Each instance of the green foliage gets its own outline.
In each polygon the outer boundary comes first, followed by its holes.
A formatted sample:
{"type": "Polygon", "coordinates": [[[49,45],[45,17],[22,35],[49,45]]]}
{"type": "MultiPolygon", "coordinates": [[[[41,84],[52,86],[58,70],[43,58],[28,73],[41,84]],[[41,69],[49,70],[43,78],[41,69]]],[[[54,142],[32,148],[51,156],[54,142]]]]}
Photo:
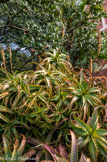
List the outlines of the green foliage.
{"type": "MultiPolygon", "coordinates": [[[[91,87],[90,83],[84,80],[83,72],[81,69],[80,74],[80,76],[79,81],[75,79],[74,82],[70,82],[69,80],[69,83],[67,79],[67,81],[69,84],[66,89],[71,91],[71,95],[72,97],[71,102],[69,106],[72,108],[73,104],[77,102],[79,108],[82,108],[84,112],[83,120],[87,119],[86,118],[86,114],[90,111],[88,109],[90,105],[93,107],[97,106],[98,104],[99,102],[100,104],[100,100],[98,96],[99,89],[95,87],[91,87]]],[[[69,94],[70,96],[70,93],[69,94]]]]}
{"type": "MultiPolygon", "coordinates": [[[[5,42],[9,46],[11,42],[16,42],[20,47],[18,48],[25,47],[30,51],[31,55],[29,58],[24,55],[16,54],[13,55],[13,60],[14,68],[22,70],[23,66],[22,65],[26,66],[26,63],[30,62],[35,60],[37,63],[37,55],[38,55],[44,52],[59,48],[65,53],[69,55],[73,65],[78,65],[83,67],[88,67],[90,58],[94,58],[94,59],[98,57],[102,58],[106,58],[106,43],[104,34],[102,32],[102,43],[101,41],[102,46],[101,51],[99,56],[98,53],[98,42],[96,37],[98,34],[97,29],[97,25],[100,21],[100,20],[105,14],[102,6],[104,2],[103,0],[100,1],[94,0],[90,2],[89,0],[79,0],[78,2],[74,0],[66,0],[68,1],[63,0],[57,1],[59,0],[50,1],[52,0],[40,0],[42,1],[36,0],[19,0],[16,2],[15,0],[11,0],[6,3],[0,3],[0,16],[1,14],[0,29],[1,27],[0,34],[1,38],[0,39],[1,44],[5,42]],[[88,12],[86,9],[88,4],[90,8],[88,12]],[[36,50],[31,53],[32,48],[36,50]],[[18,67],[17,65],[18,62],[18,67]]],[[[7,53],[7,65],[8,63],[8,51],[7,53]]]]}
{"type": "MultiPolygon", "coordinates": [[[[0,112],[5,112],[5,113],[7,112],[7,113],[14,113],[11,110],[4,106],[0,105],[0,112]]],[[[2,119],[4,121],[8,123],[10,122],[9,119],[3,115],[2,113],[0,113],[0,119],[2,119]]],[[[3,94],[2,94],[3,95],[3,94]]],[[[4,97],[4,96],[3,97],[4,97]]]]}
{"type": "Polygon", "coordinates": [[[26,143],[26,139],[24,135],[20,145],[19,146],[19,141],[17,138],[16,140],[13,147],[13,152],[11,149],[9,145],[9,142],[8,140],[4,135],[3,138],[4,152],[4,153],[5,154],[1,153],[0,158],[1,161],[6,162],[20,162],[24,161],[23,162],[29,159],[35,152],[35,150],[33,149],[29,150],[28,152],[23,155],[24,148],[26,143]]]}
{"type": "MultiPolygon", "coordinates": [[[[47,161],[51,159],[50,158],[48,154],[49,152],[50,154],[54,160],[55,162],[59,161],[57,162],[78,162],[78,149],[76,137],[74,133],[70,130],[70,134],[72,138],[71,151],[71,152],[72,153],[68,154],[65,147],[61,144],[58,145],[57,149],[56,149],[53,147],[49,145],[51,141],[51,139],[55,130],[55,129],[51,131],[48,135],[45,142],[42,142],[37,139],[36,139],[29,137],[27,139],[28,142],[34,145],[36,145],[36,149],[39,149],[38,154],[37,152],[36,159],[37,157],[39,162],[40,158],[38,158],[43,156],[43,152],[45,152],[45,158],[47,161]],[[46,152],[47,150],[47,154],[46,152]],[[42,150],[44,151],[41,151],[42,150]]],[[[80,162],[82,162],[84,159],[84,162],[87,162],[87,158],[85,157],[83,153],[82,154],[80,160],[80,162]]]]}
{"type": "Polygon", "coordinates": [[[78,140],[78,144],[80,148],[84,147],[84,146],[88,145],[88,149],[90,153],[90,158],[91,156],[92,161],[96,161],[97,159],[97,158],[99,151],[102,153],[105,158],[107,158],[107,143],[106,138],[103,137],[106,136],[107,136],[107,130],[105,129],[100,129],[98,126],[98,120],[97,111],[96,109],[93,113],[92,117],[90,118],[89,119],[88,124],[84,123],[83,121],[76,117],[75,116],[75,120],[77,124],[78,125],[74,125],[72,121],[71,126],[73,128],[74,132],[79,135],[78,140]]]}
{"type": "MultiPolygon", "coordinates": [[[[54,50],[54,52],[52,53],[47,52],[42,55],[40,59],[40,63],[36,63],[36,71],[12,72],[11,73],[6,70],[5,62],[4,60],[3,64],[1,68],[0,87],[0,113],[5,116],[0,121],[0,135],[4,137],[4,142],[8,138],[13,145],[15,139],[19,139],[19,136],[23,134],[25,140],[26,136],[26,146],[24,142],[25,153],[28,149],[32,150],[32,144],[35,151],[34,156],[40,160],[48,160],[60,161],[65,160],[78,161],[78,159],[87,160],[85,157],[96,159],[97,157],[95,153],[100,152],[103,154],[103,158],[106,157],[106,137],[107,132],[105,130],[105,120],[101,120],[106,117],[105,110],[105,100],[106,88],[103,88],[105,84],[104,83],[96,82],[96,78],[93,78],[88,70],[81,69],[77,68],[73,68],[66,55],[62,54],[58,51],[54,50]],[[100,116],[99,121],[103,129],[99,129],[98,119],[97,121],[98,116],[96,110],[96,106],[98,107],[98,111],[100,116]],[[82,148],[77,151],[77,142],[79,141],[82,148]],[[81,152],[84,152],[84,145],[88,149],[84,156],[81,152]],[[89,154],[91,145],[94,151],[93,155],[89,154]],[[73,119],[74,114],[76,116],[75,119],[80,126],[78,126],[73,119]],[[75,131],[76,135],[72,132],[71,128],[75,131]],[[78,140],[76,142],[76,136],[79,136],[78,140]],[[93,116],[90,118],[91,114],[93,116]]],[[[3,141],[1,142],[0,149],[1,153],[4,155],[3,141]]],[[[15,155],[19,149],[17,147],[15,155]]],[[[14,150],[10,157],[14,154],[14,150]]],[[[29,63],[34,65],[34,62],[29,63]]]]}

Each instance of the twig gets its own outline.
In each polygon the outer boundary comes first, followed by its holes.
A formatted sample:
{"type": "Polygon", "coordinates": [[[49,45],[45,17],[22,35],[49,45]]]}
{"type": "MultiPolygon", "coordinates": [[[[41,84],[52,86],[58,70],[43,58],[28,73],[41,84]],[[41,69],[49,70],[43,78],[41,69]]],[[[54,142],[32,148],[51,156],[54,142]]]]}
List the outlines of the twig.
{"type": "Polygon", "coordinates": [[[100,72],[107,63],[106,61],[101,67],[97,73],[95,75],[96,77],[99,72],[100,74],[100,72]]]}
{"type": "Polygon", "coordinates": [[[26,29],[27,28],[22,28],[12,25],[3,25],[5,26],[0,26],[0,28],[7,28],[5,27],[14,28],[20,30],[21,30],[25,31],[26,29]]]}

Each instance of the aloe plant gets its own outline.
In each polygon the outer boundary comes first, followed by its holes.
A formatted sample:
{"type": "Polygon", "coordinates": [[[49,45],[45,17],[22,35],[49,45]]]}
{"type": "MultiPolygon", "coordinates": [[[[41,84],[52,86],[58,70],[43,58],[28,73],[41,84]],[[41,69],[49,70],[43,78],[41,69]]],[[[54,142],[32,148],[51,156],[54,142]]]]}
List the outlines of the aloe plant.
{"type": "Polygon", "coordinates": [[[67,55],[65,54],[60,53],[60,51],[59,50],[55,50],[54,48],[53,53],[46,52],[46,54],[45,52],[46,57],[43,61],[43,62],[47,62],[52,64],[54,67],[59,69],[60,68],[64,68],[64,63],[67,62],[67,55]]]}
{"type": "MultiPolygon", "coordinates": [[[[78,162],[78,151],[77,140],[75,135],[73,131],[69,130],[70,131],[71,139],[71,151],[69,154],[66,150],[65,146],[62,145],[60,141],[60,143],[57,147],[54,143],[55,142],[56,144],[56,140],[52,142],[51,139],[52,141],[53,134],[56,130],[63,122],[67,120],[68,119],[65,119],[57,125],[53,130],[51,130],[47,136],[47,137],[44,142],[42,141],[39,140],[41,139],[36,139],[31,137],[27,137],[27,142],[31,144],[35,145],[35,149],[40,151],[37,151],[36,154],[36,159],[37,157],[39,162],[40,160],[43,155],[44,152],[45,154],[45,158],[44,156],[45,160],[43,160],[49,162],[51,158],[52,157],[54,161],[55,162],[78,162]],[[53,144],[55,145],[51,145],[51,143],[53,144]],[[51,156],[50,158],[49,153],[51,156]]],[[[80,160],[79,162],[85,161],[83,162],[88,162],[87,159],[83,153],[82,152],[80,160]]]]}
{"type": "Polygon", "coordinates": [[[74,124],[72,120],[71,125],[71,126],[75,133],[79,136],[77,142],[78,140],[78,144],[79,148],[83,148],[83,147],[87,146],[90,154],[90,156],[92,160],[92,161],[96,161],[97,159],[97,155],[98,157],[99,151],[106,159],[107,157],[107,137],[106,139],[107,134],[107,130],[105,129],[103,129],[99,128],[98,123],[98,113],[96,109],[93,113],[91,118],[89,119],[87,124],[78,118],[76,117],[74,117],[77,124],[74,124]]]}
{"type": "Polygon", "coordinates": [[[1,95],[2,95],[7,92],[8,93],[4,98],[4,102],[5,106],[8,106],[12,108],[10,109],[13,109],[17,107],[18,106],[23,103],[23,99],[26,95],[27,97],[27,95],[29,91],[29,86],[26,80],[27,79],[24,79],[25,74],[23,73],[18,73],[20,74],[15,73],[11,74],[4,69],[2,67],[1,71],[7,76],[1,80],[2,82],[2,88],[1,95]]]}
{"type": "Polygon", "coordinates": [[[70,131],[71,139],[72,139],[71,142],[71,150],[70,154],[67,153],[65,148],[61,143],[58,148],[59,150],[58,155],[59,153],[59,157],[57,154],[56,158],[58,161],[59,162],[79,162],[77,161],[82,162],[90,162],[90,159],[88,158],[82,153],[81,154],[80,160],[77,159],[79,159],[78,156],[78,148],[76,136],[73,131],[69,130],[70,131]]]}
{"type": "Polygon", "coordinates": [[[45,139],[43,135],[42,136],[42,141],[40,137],[40,136],[36,138],[33,138],[29,136],[26,136],[27,142],[35,146],[36,152],[36,159],[37,157],[39,162],[41,158],[43,158],[48,161],[49,159],[50,161],[50,154],[51,156],[54,160],[56,162],[57,162],[56,156],[56,152],[53,146],[55,146],[57,142],[58,139],[58,143],[59,141],[61,137],[60,138],[60,134],[59,132],[58,138],[57,140],[53,141],[52,142],[53,135],[57,129],[58,129],[61,124],[68,120],[66,117],[64,120],[63,120],[57,125],[52,129],[51,130],[47,135],[46,137],[45,135],[45,139]],[[50,144],[53,143],[53,145],[50,144]],[[45,157],[44,155],[45,153],[45,157]]]}
{"type": "Polygon", "coordinates": [[[72,82],[67,80],[67,83],[70,85],[66,87],[63,89],[67,89],[69,92],[69,98],[71,98],[71,101],[69,105],[68,104],[69,108],[72,108],[73,104],[76,103],[78,104],[78,109],[79,107],[78,111],[80,108],[80,111],[83,111],[83,122],[86,118],[86,116],[89,111],[89,107],[92,106],[93,108],[99,104],[100,102],[99,88],[93,87],[91,87],[89,83],[86,81],[84,79],[82,69],[80,73],[80,77],[79,82],[77,78],[75,78],[72,82]]]}
{"type": "Polygon", "coordinates": [[[24,135],[20,145],[19,146],[19,141],[20,140],[16,139],[14,144],[13,146],[13,150],[11,150],[8,139],[7,139],[5,135],[3,136],[4,154],[1,150],[0,155],[0,161],[7,162],[20,162],[24,161],[23,162],[29,159],[35,152],[35,151],[34,149],[30,149],[27,153],[23,154],[26,142],[26,139],[24,135]]]}
{"type": "MultiPolygon", "coordinates": [[[[14,138],[12,137],[18,138],[18,134],[21,133],[26,135],[27,142],[34,145],[36,153],[35,155],[40,160],[45,159],[46,162],[52,159],[57,162],[64,161],[77,162],[79,158],[78,157],[77,147],[82,148],[84,152],[84,145],[89,150],[92,161],[97,159],[97,155],[100,151],[106,158],[107,148],[107,144],[105,135],[107,135],[107,131],[99,128],[97,116],[98,116],[96,112],[93,113],[93,115],[86,125],[85,122],[95,108],[101,102],[100,98],[103,97],[102,91],[99,87],[88,80],[86,75],[84,74],[82,69],[79,73],[75,71],[70,63],[69,64],[65,55],[59,53],[59,51],[54,51],[54,54],[46,53],[46,57],[37,67],[36,71],[31,71],[19,73],[15,72],[11,74],[5,69],[1,67],[1,71],[5,74],[5,78],[0,78],[0,118],[2,119],[0,125],[0,135],[3,135],[4,141],[7,141],[5,134],[9,137],[14,138]],[[69,142],[65,146],[66,138],[66,133],[69,128],[74,129],[74,132],[79,136],[77,141],[75,134],[70,130],[70,136],[72,137],[71,144],[68,149],[69,142]],[[72,119],[72,114],[76,114],[80,118],[75,117],[77,124],[73,121],[68,124],[68,119],[72,119]],[[67,151],[71,147],[71,154],[67,151]],[[66,121],[62,126],[61,121],[66,121]],[[21,126],[25,129],[20,129],[21,126]],[[79,120],[83,118],[83,121],[79,120]],[[5,125],[4,122],[2,120],[5,120],[5,125]],[[93,150],[91,153],[91,148],[93,150]],[[57,127],[56,125],[60,125],[57,127]]],[[[87,159],[82,153],[80,161],[87,161],[87,159]]],[[[104,110],[101,111],[100,116],[104,114],[105,107],[104,105],[104,110]]],[[[19,149],[17,148],[15,153],[11,153],[12,157],[19,149]]],[[[86,152],[86,156],[90,155],[86,152]]],[[[81,152],[80,148],[79,152],[81,152]]],[[[104,127],[105,125],[101,126],[104,127]]]]}
{"type": "Polygon", "coordinates": [[[47,64],[47,67],[46,65],[44,66],[40,64],[40,68],[36,71],[34,72],[32,76],[32,80],[31,82],[32,84],[43,85],[47,86],[47,90],[48,88],[50,95],[52,92],[54,84],[55,85],[56,85],[61,82],[62,75],[64,77],[65,75],[60,71],[59,71],[50,64],[47,64]]]}

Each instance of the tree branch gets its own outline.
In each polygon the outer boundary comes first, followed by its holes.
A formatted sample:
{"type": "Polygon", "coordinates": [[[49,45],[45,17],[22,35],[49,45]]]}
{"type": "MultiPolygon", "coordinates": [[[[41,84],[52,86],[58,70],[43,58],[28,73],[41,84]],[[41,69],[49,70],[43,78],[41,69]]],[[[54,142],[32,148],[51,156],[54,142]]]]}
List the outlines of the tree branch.
{"type": "Polygon", "coordinates": [[[0,3],[4,3],[10,1],[8,0],[0,0],[0,3]]]}
{"type": "Polygon", "coordinates": [[[11,28],[15,28],[16,29],[25,31],[26,29],[27,28],[22,28],[12,25],[3,25],[5,26],[0,26],[0,28],[7,28],[5,27],[11,28]]]}

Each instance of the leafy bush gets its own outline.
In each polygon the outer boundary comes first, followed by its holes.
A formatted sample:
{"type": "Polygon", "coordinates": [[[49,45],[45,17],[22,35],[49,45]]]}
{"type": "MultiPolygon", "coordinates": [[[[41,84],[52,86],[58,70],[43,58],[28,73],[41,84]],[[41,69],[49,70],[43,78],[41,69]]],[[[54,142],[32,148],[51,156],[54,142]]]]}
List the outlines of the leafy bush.
{"type": "MultiPolygon", "coordinates": [[[[95,161],[100,156],[102,156],[99,152],[103,153],[103,158],[107,158],[107,145],[106,138],[107,132],[105,128],[106,121],[105,104],[106,103],[105,99],[106,89],[103,89],[103,82],[96,81],[96,78],[93,78],[88,70],[81,69],[77,68],[73,68],[65,54],[60,54],[59,51],[54,50],[54,54],[48,53],[44,53],[41,58],[40,62],[37,66],[35,71],[15,72],[9,73],[6,69],[6,67],[2,65],[1,69],[0,88],[0,110],[1,114],[0,127],[0,133],[1,137],[3,136],[3,141],[7,141],[7,137],[12,143],[22,135],[26,138],[26,144],[23,149],[24,153],[28,149],[32,150],[32,144],[35,151],[34,156],[40,160],[38,161],[47,160],[61,161],[64,160],[66,161],[70,159],[70,154],[68,152],[75,150],[76,145],[73,142],[75,142],[77,136],[77,144],[79,149],[78,154],[80,160],[81,154],[87,147],[87,151],[81,158],[86,160],[85,156],[95,161]],[[70,144],[71,140],[70,139],[71,135],[73,139],[72,144],[72,150],[70,144]],[[72,128],[76,134],[76,136],[72,133],[72,128]],[[98,128],[100,124],[103,129],[98,128]],[[65,150],[63,155],[62,151],[63,148],[65,150]],[[93,152],[90,151],[93,147],[93,152]],[[95,110],[97,106],[98,111],[95,110]],[[73,117],[75,114],[75,121],[73,117]]],[[[3,143],[1,143],[0,149],[4,156],[4,152],[3,143]]],[[[73,159],[73,155],[72,154],[71,159],[73,159]]],[[[74,158],[74,161],[78,160],[74,158]]],[[[12,154],[8,156],[12,156],[12,154]]],[[[17,155],[17,148],[16,153],[17,155]]]]}
{"type": "MultiPolygon", "coordinates": [[[[107,48],[106,47],[107,41],[105,38],[106,33],[101,32],[100,37],[97,29],[97,25],[99,24],[102,17],[106,16],[106,13],[104,13],[103,4],[104,6],[104,0],[99,0],[101,1],[95,0],[90,1],[88,0],[77,0],[79,1],[73,0],[59,0],[61,1],[55,0],[54,1],[48,0],[40,0],[42,1],[37,0],[31,1],[33,0],[18,0],[17,2],[14,0],[2,0],[0,3],[0,12],[1,16],[0,27],[0,39],[1,45],[9,46],[15,43],[18,47],[16,49],[17,53],[13,51],[14,52],[13,56],[13,62],[14,68],[22,70],[26,68],[22,66],[33,60],[37,61],[38,60],[37,56],[45,51],[51,51],[55,48],[62,48],[63,52],[69,55],[73,65],[75,65],[88,68],[89,63],[89,59],[103,58],[107,59],[106,52],[107,48]],[[30,52],[29,57],[25,55],[19,55],[20,48],[24,47],[30,52]],[[87,10],[87,6],[90,8],[87,10]]],[[[9,63],[9,55],[7,50],[6,54],[6,58],[7,66],[9,63]]],[[[26,66],[27,70],[31,67],[26,66]]]]}

